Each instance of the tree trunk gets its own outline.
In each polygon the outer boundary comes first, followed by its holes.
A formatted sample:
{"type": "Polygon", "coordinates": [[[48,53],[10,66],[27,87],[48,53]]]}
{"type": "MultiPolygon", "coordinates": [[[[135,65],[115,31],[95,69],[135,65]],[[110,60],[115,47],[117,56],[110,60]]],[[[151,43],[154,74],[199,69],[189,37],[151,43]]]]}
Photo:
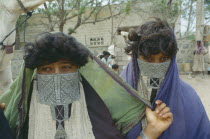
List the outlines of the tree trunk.
{"type": "Polygon", "coordinates": [[[62,21],[59,25],[59,31],[62,32],[63,32],[64,27],[64,23],[62,21]]]}
{"type": "Polygon", "coordinates": [[[16,31],[15,45],[15,50],[20,50],[20,33],[18,28],[16,31]]]}
{"type": "Polygon", "coordinates": [[[193,0],[190,0],[190,10],[188,15],[189,19],[188,17],[188,23],[187,28],[185,34],[185,36],[189,34],[190,27],[192,23],[192,20],[191,22],[192,18],[193,4],[193,0]]]}
{"type": "Polygon", "coordinates": [[[112,8],[110,4],[111,3],[108,4],[109,8],[111,17],[111,38],[110,45],[114,44],[113,43],[114,35],[114,30],[113,32],[114,28],[114,22],[113,15],[112,8]]]}
{"type": "Polygon", "coordinates": [[[204,24],[204,0],[197,0],[196,7],[196,38],[197,42],[199,40],[203,42],[203,38],[204,24]]]}
{"type": "Polygon", "coordinates": [[[60,14],[58,15],[60,16],[59,19],[60,20],[59,23],[60,21],[59,26],[59,31],[62,32],[63,32],[64,27],[65,23],[64,14],[65,14],[64,3],[65,5],[65,0],[60,0],[59,2],[58,0],[60,14]]]}
{"type": "MultiPolygon", "coordinates": [[[[47,17],[49,24],[49,31],[52,32],[54,31],[54,27],[51,14],[49,13],[48,12],[47,17]]],[[[44,3],[44,6],[47,11],[48,7],[46,3],[44,3]]]]}

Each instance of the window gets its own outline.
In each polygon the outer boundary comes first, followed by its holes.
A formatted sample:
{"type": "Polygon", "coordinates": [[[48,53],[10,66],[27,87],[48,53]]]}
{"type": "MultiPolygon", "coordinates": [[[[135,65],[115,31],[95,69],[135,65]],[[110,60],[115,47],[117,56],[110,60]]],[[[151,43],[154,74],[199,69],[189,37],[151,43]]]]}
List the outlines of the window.
{"type": "Polygon", "coordinates": [[[92,46],[100,46],[104,45],[104,38],[102,37],[90,37],[89,41],[90,39],[90,43],[88,43],[92,46]]]}

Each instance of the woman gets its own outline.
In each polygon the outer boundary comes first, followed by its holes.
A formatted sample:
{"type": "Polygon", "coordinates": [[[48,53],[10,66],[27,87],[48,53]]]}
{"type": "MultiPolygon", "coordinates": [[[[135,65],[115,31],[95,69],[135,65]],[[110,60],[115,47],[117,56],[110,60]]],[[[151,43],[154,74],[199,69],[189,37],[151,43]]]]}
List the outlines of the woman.
{"type": "Polygon", "coordinates": [[[206,50],[205,49],[202,45],[201,41],[197,41],[197,46],[195,52],[194,50],[194,55],[193,68],[192,66],[194,77],[197,73],[202,72],[204,78],[205,67],[204,56],[206,54],[206,50]]]}
{"type": "MultiPolygon", "coordinates": [[[[130,30],[128,38],[129,38],[128,45],[125,51],[127,54],[132,55],[132,60],[123,71],[121,75],[122,78],[135,89],[144,94],[152,104],[154,109],[155,100],[161,100],[167,104],[172,112],[174,117],[174,121],[170,127],[166,131],[161,134],[160,139],[210,139],[210,123],[204,108],[200,99],[192,87],[191,87],[180,79],[179,76],[176,61],[176,54],[178,50],[175,36],[173,31],[170,27],[167,22],[157,19],[154,21],[147,22],[134,31],[134,29],[130,30]]],[[[126,136],[127,139],[132,139],[132,136],[136,135],[137,137],[140,133],[140,131],[144,131],[147,124],[147,120],[141,120],[126,136]]]]}

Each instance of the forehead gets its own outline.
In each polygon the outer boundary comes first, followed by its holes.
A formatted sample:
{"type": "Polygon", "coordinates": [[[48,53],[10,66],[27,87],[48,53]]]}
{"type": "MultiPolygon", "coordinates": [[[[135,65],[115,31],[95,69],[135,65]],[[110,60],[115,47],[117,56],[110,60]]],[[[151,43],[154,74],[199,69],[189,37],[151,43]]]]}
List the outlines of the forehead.
{"type": "Polygon", "coordinates": [[[59,61],[52,63],[44,65],[42,66],[52,66],[56,64],[56,65],[65,64],[74,65],[68,60],[59,60],[59,61]]]}
{"type": "MultiPolygon", "coordinates": [[[[152,54],[147,57],[163,57],[168,56],[161,52],[157,54],[152,54]]],[[[141,55],[140,54],[140,56],[141,56],[141,55]]]]}
{"type": "Polygon", "coordinates": [[[168,56],[161,52],[159,53],[154,55],[150,55],[152,56],[155,57],[153,56],[159,57],[163,57],[168,56]]]}

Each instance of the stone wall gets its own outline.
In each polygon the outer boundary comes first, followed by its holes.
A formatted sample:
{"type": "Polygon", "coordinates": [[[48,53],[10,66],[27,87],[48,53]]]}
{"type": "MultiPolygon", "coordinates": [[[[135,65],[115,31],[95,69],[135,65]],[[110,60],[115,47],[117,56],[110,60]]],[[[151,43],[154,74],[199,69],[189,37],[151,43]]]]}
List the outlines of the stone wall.
{"type": "MultiPolygon", "coordinates": [[[[188,72],[192,72],[193,61],[194,55],[193,53],[195,49],[196,44],[195,41],[183,40],[177,40],[177,42],[179,50],[177,54],[177,62],[178,68],[180,73],[184,73],[183,68],[183,64],[188,63],[190,64],[190,71],[188,72]]],[[[207,68],[210,67],[208,64],[210,64],[209,53],[205,55],[205,68],[207,72],[207,68]]],[[[207,50],[210,48],[206,47],[207,50]]]]}
{"type": "Polygon", "coordinates": [[[193,61],[193,53],[195,46],[194,48],[194,43],[193,41],[183,40],[178,40],[177,43],[179,50],[177,54],[177,63],[179,71],[181,72],[183,71],[182,66],[185,63],[190,63],[190,67],[192,67],[193,61]]]}

